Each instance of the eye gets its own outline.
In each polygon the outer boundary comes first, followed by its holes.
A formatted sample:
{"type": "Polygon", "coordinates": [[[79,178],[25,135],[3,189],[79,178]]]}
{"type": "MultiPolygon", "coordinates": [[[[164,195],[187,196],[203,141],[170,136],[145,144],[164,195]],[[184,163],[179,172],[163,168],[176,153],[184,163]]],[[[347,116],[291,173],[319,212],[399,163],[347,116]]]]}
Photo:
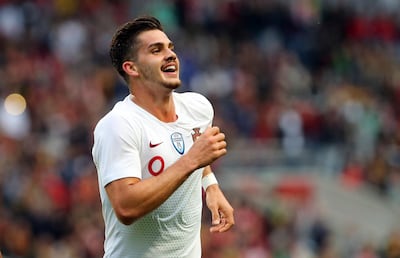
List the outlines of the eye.
{"type": "Polygon", "coordinates": [[[160,48],[155,48],[151,50],[151,53],[156,54],[160,52],[161,52],[160,48]]]}

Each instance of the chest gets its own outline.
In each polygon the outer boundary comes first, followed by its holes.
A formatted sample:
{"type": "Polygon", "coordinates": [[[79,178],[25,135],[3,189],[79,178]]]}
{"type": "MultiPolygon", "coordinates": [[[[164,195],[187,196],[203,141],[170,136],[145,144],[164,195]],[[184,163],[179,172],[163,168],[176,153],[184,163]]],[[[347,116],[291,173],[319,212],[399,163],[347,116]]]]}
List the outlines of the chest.
{"type": "Polygon", "coordinates": [[[140,156],[142,167],[143,177],[156,176],[161,173],[183,155],[187,153],[192,146],[195,140],[205,129],[209,124],[206,122],[199,122],[185,125],[175,124],[159,124],[155,123],[148,127],[143,129],[141,143],[141,158],[140,156]]]}

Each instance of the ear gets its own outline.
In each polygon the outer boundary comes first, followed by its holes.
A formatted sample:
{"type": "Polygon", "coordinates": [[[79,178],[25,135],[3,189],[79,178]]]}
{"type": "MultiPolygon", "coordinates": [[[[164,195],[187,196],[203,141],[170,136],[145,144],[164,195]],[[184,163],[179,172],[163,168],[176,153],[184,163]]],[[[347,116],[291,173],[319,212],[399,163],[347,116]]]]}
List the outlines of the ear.
{"type": "Polygon", "coordinates": [[[122,65],[123,70],[130,76],[135,77],[139,76],[139,73],[137,68],[134,62],[130,61],[125,61],[122,65]]]}

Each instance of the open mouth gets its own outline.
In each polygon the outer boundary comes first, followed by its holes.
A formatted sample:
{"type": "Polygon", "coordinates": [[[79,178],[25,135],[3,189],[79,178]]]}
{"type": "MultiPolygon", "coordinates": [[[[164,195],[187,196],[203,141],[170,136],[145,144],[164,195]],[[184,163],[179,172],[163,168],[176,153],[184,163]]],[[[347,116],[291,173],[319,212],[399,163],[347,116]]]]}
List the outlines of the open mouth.
{"type": "Polygon", "coordinates": [[[162,67],[162,71],[165,72],[169,73],[173,73],[177,71],[177,66],[174,64],[169,64],[167,65],[162,67]]]}

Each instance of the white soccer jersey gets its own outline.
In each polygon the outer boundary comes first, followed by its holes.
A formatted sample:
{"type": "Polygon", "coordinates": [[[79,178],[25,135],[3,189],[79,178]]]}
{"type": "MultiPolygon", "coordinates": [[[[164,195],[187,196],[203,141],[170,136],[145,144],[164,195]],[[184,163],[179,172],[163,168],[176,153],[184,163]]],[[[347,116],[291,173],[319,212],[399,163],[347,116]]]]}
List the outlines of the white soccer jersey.
{"type": "Polygon", "coordinates": [[[100,193],[105,224],[104,258],[168,258],[197,258],[201,257],[200,229],[201,225],[202,197],[201,187],[202,169],[197,170],[158,208],[128,226],[119,222],[112,208],[104,187],[109,183],[120,178],[131,177],[146,178],[158,175],[189,150],[193,143],[193,139],[210,126],[213,118],[213,109],[209,101],[201,95],[196,93],[172,93],[178,118],[175,122],[168,123],[162,122],[133,102],[129,96],[117,103],[107,115],[99,121],[94,132],[94,143],[92,151],[94,162],[97,168],[100,193]]]}

